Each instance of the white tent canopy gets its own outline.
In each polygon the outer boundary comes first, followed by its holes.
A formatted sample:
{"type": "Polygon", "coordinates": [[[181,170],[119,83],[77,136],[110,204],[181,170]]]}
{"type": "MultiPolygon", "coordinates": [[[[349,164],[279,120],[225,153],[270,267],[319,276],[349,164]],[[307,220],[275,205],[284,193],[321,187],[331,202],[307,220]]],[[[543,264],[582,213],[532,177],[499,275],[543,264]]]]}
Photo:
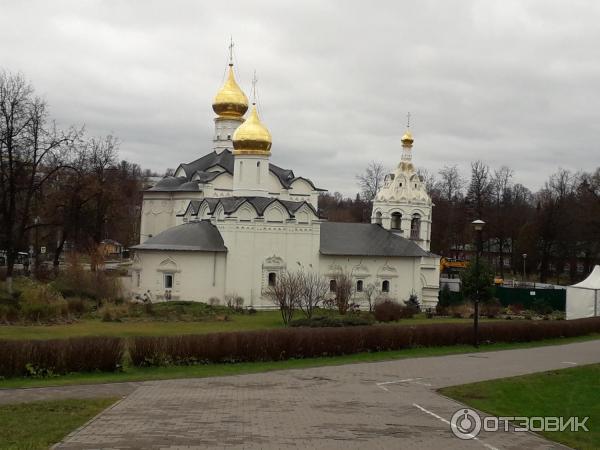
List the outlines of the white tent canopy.
{"type": "Polygon", "coordinates": [[[596,265],[588,277],[584,280],[577,284],[567,287],[566,300],[566,320],[589,317],[600,316],[600,266],[596,265]]]}

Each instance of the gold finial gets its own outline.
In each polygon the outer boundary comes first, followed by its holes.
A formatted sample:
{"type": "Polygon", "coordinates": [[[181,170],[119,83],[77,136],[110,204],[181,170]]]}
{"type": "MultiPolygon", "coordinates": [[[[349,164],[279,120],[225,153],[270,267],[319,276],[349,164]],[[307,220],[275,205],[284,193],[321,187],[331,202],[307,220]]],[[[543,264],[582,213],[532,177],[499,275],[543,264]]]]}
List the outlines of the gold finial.
{"type": "Polygon", "coordinates": [[[412,134],[410,131],[410,119],[411,115],[409,111],[407,114],[407,128],[405,133],[402,137],[401,139],[403,147],[411,148],[414,141],[412,134]]]}
{"type": "Polygon", "coordinates": [[[229,49],[229,65],[232,66],[233,66],[233,51],[234,43],[231,35],[230,38],[230,43],[228,47],[229,49]]]}
{"type": "Polygon", "coordinates": [[[233,69],[233,51],[234,43],[231,38],[229,46],[229,69],[227,78],[224,84],[215,96],[212,106],[214,111],[222,118],[234,118],[239,119],[245,114],[248,108],[248,99],[235,80],[233,69]]]}
{"type": "Polygon", "coordinates": [[[257,98],[256,91],[256,87],[258,80],[256,74],[256,70],[254,70],[252,82],[252,104],[255,105],[256,105],[257,98]]]}

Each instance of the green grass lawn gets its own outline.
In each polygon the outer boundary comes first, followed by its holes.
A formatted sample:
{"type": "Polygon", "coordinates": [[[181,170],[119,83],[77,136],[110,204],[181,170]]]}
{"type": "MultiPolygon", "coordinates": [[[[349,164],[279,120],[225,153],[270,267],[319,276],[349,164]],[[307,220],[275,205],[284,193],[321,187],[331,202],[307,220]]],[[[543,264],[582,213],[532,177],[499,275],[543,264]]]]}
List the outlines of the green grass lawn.
{"type": "Polygon", "coordinates": [[[590,432],[575,432],[567,431],[545,432],[539,433],[550,439],[578,449],[600,449],[600,364],[586,366],[564,369],[529,375],[444,388],[440,390],[441,393],[482,411],[497,416],[521,416],[530,417],[535,416],[590,417],[586,424],[590,432]]]}
{"type": "Polygon", "coordinates": [[[117,398],[107,398],[103,399],[87,399],[83,400],[75,399],[52,401],[46,401],[5,405],[0,405],[0,448],[4,450],[21,449],[31,450],[36,449],[45,449],[58,442],[69,433],[81,426],[90,419],[115,402],[117,398]]]}
{"type": "MultiPolygon", "coordinates": [[[[234,314],[228,315],[228,320],[220,320],[213,318],[197,321],[175,321],[124,319],[119,322],[104,322],[99,319],[86,319],[67,324],[45,325],[0,325],[0,339],[41,339],[64,338],[83,336],[117,336],[121,337],[140,336],[155,336],[210,333],[217,332],[243,331],[274,328],[278,328],[283,326],[279,311],[260,311],[255,314],[234,314]]],[[[411,319],[404,319],[395,323],[411,325],[425,323],[459,323],[463,322],[472,323],[472,319],[440,318],[427,319],[424,314],[420,314],[411,319]]],[[[299,318],[302,314],[297,314],[294,318],[299,318]]]]}
{"type": "Polygon", "coordinates": [[[552,339],[526,343],[508,344],[502,343],[483,345],[476,349],[470,345],[414,348],[402,350],[355,354],[332,357],[311,358],[269,362],[252,362],[248,363],[192,365],[186,366],[151,367],[142,368],[127,366],[120,372],[110,373],[105,372],[89,373],[78,373],[46,378],[18,378],[0,379],[0,389],[71,385],[168,379],[210,377],[265,372],[277,370],[293,369],[392,360],[419,357],[441,356],[454,354],[502,350],[564,344],[592,340],[600,340],[600,334],[569,338],[552,339]]]}

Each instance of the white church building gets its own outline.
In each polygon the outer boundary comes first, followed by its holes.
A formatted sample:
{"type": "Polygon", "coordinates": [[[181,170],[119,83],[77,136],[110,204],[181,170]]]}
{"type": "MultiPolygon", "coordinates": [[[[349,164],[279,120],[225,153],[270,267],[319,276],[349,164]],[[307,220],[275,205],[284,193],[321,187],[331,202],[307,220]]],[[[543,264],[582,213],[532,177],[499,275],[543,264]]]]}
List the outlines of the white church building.
{"type": "Polygon", "coordinates": [[[318,205],[319,188],[309,179],[271,163],[272,138],[270,132],[261,122],[254,103],[247,117],[248,99],[236,82],[231,62],[227,78],[211,105],[216,113],[212,151],[189,163],[180,164],[173,175],[164,178],[143,193],[140,244],[134,247],[133,290],[136,295],[148,295],[153,301],[184,300],[207,302],[212,298],[224,299],[227,294],[236,294],[244,298],[244,305],[259,308],[275,307],[263,294],[282,271],[312,270],[332,281],[340,270],[351,275],[355,284],[354,302],[366,304],[365,289],[371,283],[379,296],[404,301],[415,294],[423,307],[436,306],[439,288],[439,257],[429,252],[433,204],[412,164],[413,139],[409,131],[402,137],[402,157],[397,169],[386,177],[384,186],[376,196],[371,223],[336,223],[319,216],[318,205]]]}

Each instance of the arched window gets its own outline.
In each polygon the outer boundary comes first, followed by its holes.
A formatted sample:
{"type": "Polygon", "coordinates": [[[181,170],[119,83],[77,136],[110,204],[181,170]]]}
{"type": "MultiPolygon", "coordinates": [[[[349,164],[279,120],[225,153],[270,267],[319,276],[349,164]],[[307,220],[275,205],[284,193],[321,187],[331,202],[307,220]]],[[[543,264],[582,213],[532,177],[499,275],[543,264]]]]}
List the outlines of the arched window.
{"type": "Polygon", "coordinates": [[[257,184],[260,184],[261,181],[260,176],[261,178],[260,165],[260,161],[258,161],[257,164],[257,169],[256,180],[257,184]]]}
{"type": "Polygon", "coordinates": [[[356,291],[358,292],[362,292],[363,290],[363,280],[358,280],[356,284],[356,291]]]}
{"type": "Polygon", "coordinates": [[[167,289],[171,289],[173,288],[174,274],[170,273],[165,273],[164,276],[164,288],[167,289]]]}
{"type": "Polygon", "coordinates": [[[411,224],[411,233],[410,235],[411,239],[420,239],[420,233],[421,219],[420,215],[415,213],[412,217],[411,224]]]}
{"type": "Polygon", "coordinates": [[[375,223],[381,225],[382,223],[382,216],[381,212],[377,211],[375,215],[375,223]]]}
{"type": "Polygon", "coordinates": [[[391,216],[391,228],[395,230],[401,230],[401,223],[402,215],[398,212],[393,212],[391,216]]]}
{"type": "Polygon", "coordinates": [[[336,280],[330,280],[329,287],[330,292],[335,292],[336,290],[336,280]]]}
{"type": "Polygon", "coordinates": [[[243,161],[240,161],[239,168],[239,178],[240,182],[242,180],[243,170],[243,161]]]}
{"type": "Polygon", "coordinates": [[[231,135],[227,135],[227,140],[230,140],[231,139],[231,135]]]}
{"type": "Polygon", "coordinates": [[[390,289],[390,283],[388,280],[384,280],[382,283],[382,287],[381,291],[387,293],[389,293],[390,289]]]}
{"type": "Polygon", "coordinates": [[[275,272],[271,272],[269,273],[268,274],[268,285],[272,287],[273,286],[275,286],[277,277],[277,275],[275,272]]]}

